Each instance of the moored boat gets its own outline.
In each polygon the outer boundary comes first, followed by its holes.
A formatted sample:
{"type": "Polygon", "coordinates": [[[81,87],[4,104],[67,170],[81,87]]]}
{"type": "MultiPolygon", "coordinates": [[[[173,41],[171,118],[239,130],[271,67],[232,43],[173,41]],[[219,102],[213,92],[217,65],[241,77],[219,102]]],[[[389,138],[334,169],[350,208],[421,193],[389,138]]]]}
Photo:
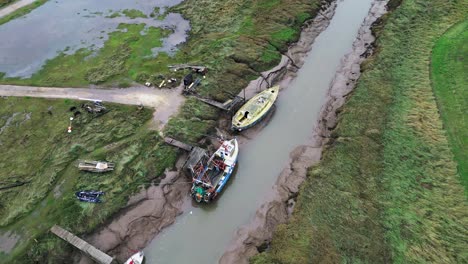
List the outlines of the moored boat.
{"type": "Polygon", "coordinates": [[[232,119],[232,124],[231,129],[237,131],[241,131],[249,128],[253,126],[263,119],[271,110],[277,98],[279,90],[279,86],[275,86],[265,90],[258,94],[253,97],[238,110],[232,119]]]}
{"type": "Polygon", "coordinates": [[[144,253],[143,251],[139,251],[130,257],[124,264],[142,264],[144,259],[144,253]]]}
{"type": "Polygon", "coordinates": [[[197,165],[196,172],[192,180],[193,184],[192,183],[191,193],[192,197],[198,202],[209,202],[215,198],[223,189],[228,181],[233,172],[237,162],[238,152],[239,152],[237,139],[234,139],[223,141],[221,145],[205,164],[201,163],[197,165]]]}
{"type": "Polygon", "coordinates": [[[100,197],[100,196],[104,194],[104,192],[100,191],[79,191],[75,193],[75,195],[79,200],[84,202],[99,203],[101,202],[100,197]]]}

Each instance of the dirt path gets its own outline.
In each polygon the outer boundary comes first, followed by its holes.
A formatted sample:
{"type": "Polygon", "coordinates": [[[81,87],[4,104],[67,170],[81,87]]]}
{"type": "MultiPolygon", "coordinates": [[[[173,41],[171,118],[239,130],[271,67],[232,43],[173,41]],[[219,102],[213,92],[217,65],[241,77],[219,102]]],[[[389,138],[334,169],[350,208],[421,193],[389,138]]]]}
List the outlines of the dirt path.
{"type": "Polygon", "coordinates": [[[20,0],[1,9],[0,10],[0,18],[5,16],[19,9],[36,1],[37,0],[20,0]]]}
{"type": "Polygon", "coordinates": [[[184,98],[181,94],[181,87],[172,89],[165,89],[149,88],[144,86],[128,88],[99,89],[95,88],[63,88],[41,87],[24,86],[0,85],[0,96],[32,97],[49,98],[60,98],[78,100],[101,100],[104,102],[109,102],[133,105],[143,105],[149,107],[155,108],[154,119],[158,127],[162,126],[168,121],[169,117],[176,113],[183,102],[184,98]]]}

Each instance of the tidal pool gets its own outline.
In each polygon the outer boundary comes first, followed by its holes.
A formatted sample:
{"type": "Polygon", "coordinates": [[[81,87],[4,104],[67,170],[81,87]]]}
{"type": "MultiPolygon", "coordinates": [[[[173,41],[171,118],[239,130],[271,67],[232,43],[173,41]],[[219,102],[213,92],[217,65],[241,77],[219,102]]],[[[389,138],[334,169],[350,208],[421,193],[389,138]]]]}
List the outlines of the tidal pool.
{"type": "Polygon", "coordinates": [[[18,77],[27,78],[39,70],[48,60],[53,58],[61,52],[71,54],[81,48],[86,48],[97,50],[102,47],[108,38],[108,34],[116,30],[119,23],[134,24],[146,23],[146,27],[157,27],[171,29],[172,33],[167,37],[163,39],[163,46],[153,49],[154,56],[159,52],[173,53],[177,45],[185,41],[190,25],[180,14],[171,13],[158,20],[158,16],[168,7],[178,4],[184,0],[151,0],[147,1],[141,0],[81,0],[77,1],[67,0],[51,0],[24,16],[13,20],[0,26],[0,73],[4,72],[6,77],[18,77]],[[122,13],[125,10],[140,10],[143,17],[131,18],[122,13]],[[149,16],[153,13],[153,17],[149,16]]]}

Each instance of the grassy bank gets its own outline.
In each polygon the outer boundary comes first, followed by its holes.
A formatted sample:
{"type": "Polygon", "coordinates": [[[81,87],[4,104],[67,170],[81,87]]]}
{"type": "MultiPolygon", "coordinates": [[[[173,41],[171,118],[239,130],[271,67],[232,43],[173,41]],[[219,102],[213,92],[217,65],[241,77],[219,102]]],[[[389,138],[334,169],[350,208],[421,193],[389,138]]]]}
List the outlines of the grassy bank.
{"type": "Polygon", "coordinates": [[[0,0],[0,8],[2,8],[16,1],[17,0],[0,0]]]}
{"type": "Polygon", "coordinates": [[[0,18],[0,25],[4,24],[10,21],[11,20],[18,18],[25,15],[29,13],[36,8],[48,1],[49,0],[37,0],[31,4],[23,7],[10,14],[0,18]]]}
{"type": "Polygon", "coordinates": [[[176,151],[164,144],[157,132],[148,130],[147,125],[152,116],[152,109],[139,110],[134,106],[108,105],[109,112],[101,116],[90,115],[80,108],[80,103],[68,100],[49,100],[25,98],[3,98],[0,107],[0,152],[0,177],[1,187],[6,187],[18,182],[26,182],[21,186],[0,190],[0,235],[9,230],[19,237],[18,243],[13,251],[0,261],[4,263],[12,259],[18,263],[63,263],[63,252],[70,249],[59,240],[46,234],[47,229],[54,224],[59,224],[79,234],[87,232],[105,221],[110,216],[125,205],[129,196],[161,175],[165,168],[173,167],[176,157],[176,151]],[[97,175],[78,171],[76,164],[80,159],[101,160],[108,160],[116,163],[116,169],[112,172],[97,175]],[[94,189],[105,191],[104,202],[100,204],[89,204],[78,202],[74,196],[74,191],[94,189]],[[81,112],[73,121],[71,134],[66,133],[70,118],[77,110],[81,112]],[[78,107],[72,112],[68,109],[78,107]]]}
{"type": "Polygon", "coordinates": [[[364,71],[354,92],[343,108],[339,117],[339,123],[326,147],[320,164],[310,169],[308,177],[303,185],[292,217],[288,224],[279,226],[269,249],[251,260],[252,263],[438,263],[467,263],[466,244],[468,237],[468,206],[457,174],[456,167],[439,114],[431,86],[429,62],[434,45],[438,39],[449,27],[463,19],[468,10],[468,1],[420,0],[403,0],[401,6],[385,17],[375,29],[378,34],[377,53],[364,64],[364,71]]]}
{"type": "Polygon", "coordinates": [[[433,87],[441,114],[451,147],[458,165],[458,171],[465,187],[465,193],[468,193],[468,121],[467,117],[468,109],[468,77],[466,73],[468,72],[468,64],[466,61],[468,57],[468,19],[454,26],[438,40],[433,50],[432,61],[432,73],[433,87]]]}

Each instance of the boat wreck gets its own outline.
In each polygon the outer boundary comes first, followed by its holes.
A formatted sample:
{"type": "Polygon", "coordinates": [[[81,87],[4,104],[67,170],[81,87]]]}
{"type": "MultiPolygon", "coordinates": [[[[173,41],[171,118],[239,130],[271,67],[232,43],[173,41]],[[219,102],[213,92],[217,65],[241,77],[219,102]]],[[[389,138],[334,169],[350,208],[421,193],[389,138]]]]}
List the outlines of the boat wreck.
{"type": "Polygon", "coordinates": [[[102,161],[80,161],[78,165],[79,170],[83,171],[96,172],[100,173],[104,172],[113,171],[115,166],[115,164],[110,162],[102,161]]]}
{"type": "Polygon", "coordinates": [[[100,196],[104,194],[104,192],[100,191],[79,191],[75,193],[76,198],[81,201],[86,202],[94,203],[98,203],[102,202],[100,198],[100,196]]]}

